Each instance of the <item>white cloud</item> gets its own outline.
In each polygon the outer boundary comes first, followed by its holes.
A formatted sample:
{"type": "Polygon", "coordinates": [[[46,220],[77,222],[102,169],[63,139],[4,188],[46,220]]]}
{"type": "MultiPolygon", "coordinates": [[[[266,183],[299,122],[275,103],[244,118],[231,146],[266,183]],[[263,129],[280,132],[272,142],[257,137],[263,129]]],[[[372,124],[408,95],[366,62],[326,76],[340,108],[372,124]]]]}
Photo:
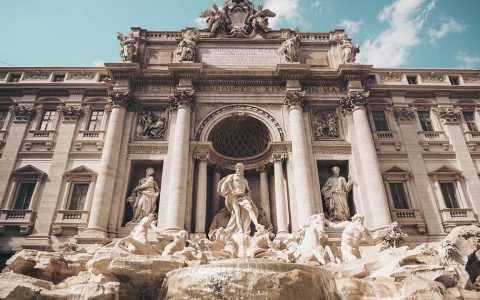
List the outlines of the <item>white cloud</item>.
{"type": "Polygon", "coordinates": [[[193,22],[197,27],[202,29],[206,27],[206,19],[201,17],[197,17],[197,18],[193,20],[193,22]]]}
{"type": "Polygon", "coordinates": [[[436,0],[396,0],[391,4],[383,8],[378,17],[379,21],[384,22],[388,22],[388,27],[384,30],[374,39],[367,39],[361,47],[361,53],[358,58],[360,63],[372,64],[378,67],[396,67],[400,66],[406,62],[413,47],[420,43],[419,33],[421,31],[430,11],[434,8],[436,0]]]}
{"type": "Polygon", "coordinates": [[[317,14],[318,14],[322,12],[322,5],[321,7],[322,2],[319,0],[315,0],[317,1],[312,2],[311,7],[314,11],[315,9],[317,14]]]}
{"type": "Polygon", "coordinates": [[[461,33],[465,30],[466,30],[468,26],[450,17],[448,18],[444,18],[442,19],[442,23],[438,29],[430,28],[427,32],[430,38],[430,42],[434,43],[436,41],[446,36],[447,34],[452,33],[461,33]]]}
{"type": "Polygon", "coordinates": [[[299,12],[299,4],[300,0],[266,0],[265,4],[265,8],[269,9],[277,14],[277,16],[273,18],[269,18],[269,23],[271,27],[275,27],[280,21],[285,21],[289,24],[297,25],[303,21],[299,12]]]}
{"type": "Polygon", "coordinates": [[[480,66],[480,56],[476,56],[470,55],[463,51],[458,51],[456,55],[456,58],[459,62],[459,67],[462,68],[472,69],[477,68],[480,66]]]}
{"type": "Polygon", "coordinates": [[[350,35],[354,35],[358,33],[361,29],[362,24],[363,26],[363,21],[361,20],[356,21],[352,20],[345,19],[341,19],[339,24],[340,28],[344,28],[346,32],[350,35]]]}
{"type": "Polygon", "coordinates": [[[92,66],[97,67],[102,67],[104,66],[104,62],[100,60],[97,60],[93,62],[92,65],[92,66]]]}

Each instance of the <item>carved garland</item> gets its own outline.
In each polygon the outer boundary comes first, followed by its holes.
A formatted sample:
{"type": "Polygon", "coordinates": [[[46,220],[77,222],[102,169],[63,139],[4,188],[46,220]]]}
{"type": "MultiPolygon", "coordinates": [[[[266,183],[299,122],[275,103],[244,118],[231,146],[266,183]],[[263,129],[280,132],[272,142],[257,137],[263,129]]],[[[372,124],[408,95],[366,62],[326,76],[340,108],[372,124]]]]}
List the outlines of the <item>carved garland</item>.
{"type": "Polygon", "coordinates": [[[461,108],[451,107],[440,107],[442,108],[438,108],[438,113],[440,117],[444,122],[451,123],[456,123],[460,121],[462,114],[462,110],[461,108]]]}
{"type": "Polygon", "coordinates": [[[204,119],[197,130],[195,137],[198,142],[202,132],[207,124],[216,116],[227,111],[238,110],[248,110],[253,111],[262,115],[272,122],[277,129],[280,136],[282,142],[285,136],[282,128],[280,125],[272,115],[266,111],[258,107],[250,105],[244,104],[236,104],[234,105],[225,106],[213,112],[204,119]]]}

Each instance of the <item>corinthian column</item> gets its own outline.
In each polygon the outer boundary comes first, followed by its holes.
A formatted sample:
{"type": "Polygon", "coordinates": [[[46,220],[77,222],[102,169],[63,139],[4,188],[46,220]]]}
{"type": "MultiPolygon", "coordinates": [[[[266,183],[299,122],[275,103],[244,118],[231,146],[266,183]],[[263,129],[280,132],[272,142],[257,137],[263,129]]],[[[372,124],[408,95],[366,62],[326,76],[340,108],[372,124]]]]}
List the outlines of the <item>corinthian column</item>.
{"type": "Polygon", "coordinates": [[[195,233],[200,234],[205,234],[206,219],[207,201],[207,169],[208,165],[207,161],[208,157],[207,155],[202,153],[195,156],[198,161],[198,165],[197,188],[196,207],[195,220],[195,233]]]}
{"type": "Polygon", "coordinates": [[[172,98],[170,98],[170,104],[172,109],[177,110],[177,116],[175,129],[172,153],[170,179],[168,207],[167,205],[166,227],[165,230],[170,231],[176,231],[184,229],[186,201],[187,177],[189,158],[189,146],[190,124],[191,107],[194,101],[194,90],[177,90],[172,98]]]}
{"type": "Polygon", "coordinates": [[[133,102],[128,89],[113,90],[109,92],[111,111],[108,127],[105,137],[104,146],[98,173],[98,177],[93,197],[88,226],[77,238],[80,240],[100,240],[107,239],[107,225],[112,202],[113,192],[118,163],[121,140],[122,140],[126,109],[133,102]]]}
{"type": "Polygon", "coordinates": [[[284,234],[288,233],[288,219],[287,204],[284,185],[283,166],[284,155],[275,154],[271,157],[274,165],[274,175],[275,191],[275,195],[277,226],[277,236],[280,234],[284,234]]]}
{"type": "Polygon", "coordinates": [[[284,104],[287,105],[289,114],[290,133],[292,144],[292,150],[293,168],[295,188],[296,216],[300,223],[306,220],[315,213],[314,196],[311,181],[312,178],[306,138],[303,114],[303,109],[308,105],[308,101],[305,96],[305,92],[298,90],[287,90],[284,104]]]}
{"type": "Polygon", "coordinates": [[[361,166],[367,195],[370,209],[373,217],[372,224],[375,226],[382,226],[390,223],[390,211],[389,209],[379,163],[377,156],[373,138],[367,116],[365,106],[370,93],[359,90],[350,89],[346,97],[340,98],[340,105],[344,112],[353,114],[353,119],[356,136],[355,142],[362,159],[361,166]]]}
{"type": "Polygon", "coordinates": [[[259,172],[260,178],[260,182],[261,202],[261,206],[267,217],[269,221],[270,219],[270,201],[269,196],[268,175],[268,168],[266,165],[262,165],[257,168],[257,172],[259,172]]]}

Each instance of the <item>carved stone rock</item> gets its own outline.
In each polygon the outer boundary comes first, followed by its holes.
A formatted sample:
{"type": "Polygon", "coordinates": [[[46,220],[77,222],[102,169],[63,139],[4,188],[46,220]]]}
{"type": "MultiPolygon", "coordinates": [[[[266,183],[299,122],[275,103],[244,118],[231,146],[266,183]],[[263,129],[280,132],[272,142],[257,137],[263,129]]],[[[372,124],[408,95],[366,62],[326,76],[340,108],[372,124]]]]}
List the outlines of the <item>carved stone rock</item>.
{"type": "Polygon", "coordinates": [[[338,122],[338,114],[334,111],[315,110],[317,111],[312,112],[313,132],[314,138],[317,140],[331,139],[335,139],[340,137],[338,122]]]}

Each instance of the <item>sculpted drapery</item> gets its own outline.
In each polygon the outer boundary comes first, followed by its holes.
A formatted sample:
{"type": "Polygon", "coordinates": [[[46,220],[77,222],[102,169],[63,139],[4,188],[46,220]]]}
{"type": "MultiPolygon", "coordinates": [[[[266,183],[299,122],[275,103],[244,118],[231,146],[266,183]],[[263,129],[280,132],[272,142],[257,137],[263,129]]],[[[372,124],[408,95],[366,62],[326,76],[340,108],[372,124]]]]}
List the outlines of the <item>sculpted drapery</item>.
{"type": "Polygon", "coordinates": [[[154,172],[154,168],[147,168],[146,173],[146,177],[142,178],[139,183],[134,189],[131,195],[127,200],[132,206],[133,210],[133,222],[139,222],[143,218],[150,214],[155,212],[156,204],[158,198],[160,194],[160,190],[158,185],[153,176],[154,172]]]}

